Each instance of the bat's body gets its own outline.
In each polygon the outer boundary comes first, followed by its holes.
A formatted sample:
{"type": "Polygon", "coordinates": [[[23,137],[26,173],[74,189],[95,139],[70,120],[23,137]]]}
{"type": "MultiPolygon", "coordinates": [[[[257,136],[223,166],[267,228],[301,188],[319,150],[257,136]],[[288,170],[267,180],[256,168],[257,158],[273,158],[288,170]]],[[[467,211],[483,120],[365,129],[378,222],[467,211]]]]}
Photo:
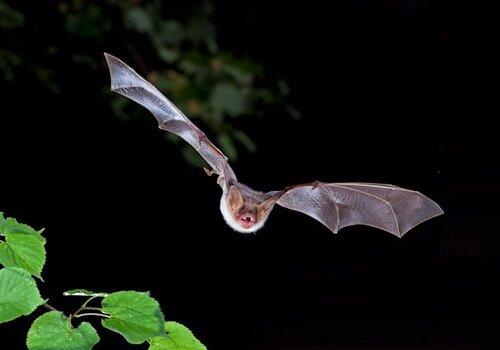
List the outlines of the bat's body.
{"type": "Polygon", "coordinates": [[[231,203],[229,199],[229,191],[223,191],[220,202],[220,209],[224,219],[229,226],[238,232],[247,233],[255,232],[263,226],[269,215],[258,217],[258,209],[261,204],[272,197],[270,194],[253,190],[247,186],[240,183],[233,185],[237,188],[241,195],[243,200],[243,205],[241,208],[241,215],[235,215],[231,208],[231,203]]]}
{"type": "Polygon", "coordinates": [[[209,175],[213,173],[218,175],[217,182],[223,191],[220,203],[220,210],[227,224],[236,231],[244,233],[255,232],[264,225],[270,213],[276,204],[309,215],[322,223],[335,233],[343,227],[357,224],[371,226],[384,230],[400,237],[418,224],[443,213],[440,207],[434,202],[418,192],[390,185],[362,183],[329,183],[317,182],[291,186],[279,191],[259,192],[239,182],[223,153],[209,141],[205,134],[199,129],[161,93],[132,69],[116,57],[105,54],[111,77],[111,90],[131,99],[147,108],[157,118],[160,128],[176,134],[193,146],[207,162],[213,170],[206,170],[209,175]]]}

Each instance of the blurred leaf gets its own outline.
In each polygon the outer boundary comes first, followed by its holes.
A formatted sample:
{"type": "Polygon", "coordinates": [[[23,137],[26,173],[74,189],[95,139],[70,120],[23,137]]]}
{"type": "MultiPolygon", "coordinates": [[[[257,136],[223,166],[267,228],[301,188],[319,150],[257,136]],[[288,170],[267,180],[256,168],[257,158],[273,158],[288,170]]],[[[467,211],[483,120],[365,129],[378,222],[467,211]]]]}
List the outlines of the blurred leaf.
{"type": "Polygon", "coordinates": [[[89,56],[80,54],[74,54],[72,57],[74,61],[75,62],[79,64],[85,65],[89,65],[92,70],[97,70],[98,66],[94,57],[89,56]]]}
{"type": "Polygon", "coordinates": [[[252,153],[256,152],[257,147],[255,144],[247,134],[240,130],[235,130],[233,133],[234,138],[238,140],[241,144],[243,144],[248,151],[252,153]]]}
{"type": "Polygon", "coordinates": [[[260,65],[250,61],[246,59],[237,58],[231,54],[226,52],[224,52],[219,55],[219,57],[224,63],[224,64],[235,68],[239,70],[248,74],[251,74],[255,76],[261,76],[263,73],[263,69],[260,65]]]}
{"type": "Polygon", "coordinates": [[[181,60],[179,64],[179,68],[184,72],[188,74],[192,74],[193,75],[200,72],[203,68],[203,67],[193,60],[188,58],[184,58],[186,59],[181,60]]]}
{"type": "Polygon", "coordinates": [[[171,142],[175,144],[178,144],[183,141],[181,137],[175,134],[171,133],[166,133],[165,136],[166,139],[171,142]]]}
{"type": "Polygon", "coordinates": [[[228,83],[218,83],[214,89],[209,102],[215,112],[229,115],[234,117],[244,113],[248,108],[248,103],[249,93],[248,89],[240,88],[228,83]]]}
{"type": "Polygon", "coordinates": [[[284,80],[280,79],[278,79],[277,82],[279,90],[281,95],[284,96],[288,95],[290,91],[289,87],[284,80]]]}
{"type": "Polygon", "coordinates": [[[243,70],[235,66],[227,64],[222,63],[220,69],[220,71],[226,74],[232,78],[237,82],[243,85],[247,85],[251,84],[254,78],[254,75],[248,71],[243,70]]]}
{"type": "Polygon", "coordinates": [[[213,54],[217,51],[216,34],[214,26],[209,19],[213,12],[213,8],[212,4],[208,2],[204,2],[203,6],[197,11],[189,23],[187,27],[187,36],[193,43],[196,47],[203,43],[208,48],[209,52],[213,54]]]}
{"type": "Polygon", "coordinates": [[[186,36],[185,29],[179,21],[173,20],[165,20],[161,25],[160,33],[165,43],[174,46],[172,47],[177,47],[185,40],[186,36]]]}
{"type": "Polygon", "coordinates": [[[289,114],[295,119],[300,119],[302,115],[300,111],[297,110],[297,109],[290,105],[286,105],[285,108],[285,109],[288,113],[289,114]]]}
{"type": "Polygon", "coordinates": [[[103,13],[99,6],[78,1],[74,2],[75,8],[71,10],[71,12],[66,15],[66,28],[68,32],[78,36],[99,41],[102,40],[103,34],[112,28],[111,24],[103,13]]]}
{"type": "Polygon", "coordinates": [[[124,112],[125,107],[129,105],[130,104],[129,100],[123,98],[114,94],[113,96],[110,96],[110,104],[113,111],[116,115],[125,120],[127,120],[131,118],[130,114],[124,112]]]}
{"type": "Polygon", "coordinates": [[[8,29],[17,28],[21,27],[24,23],[25,19],[24,15],[20,12],[10,7],[4,2],[0,0],[0,28],[8,29]]]}
{"type": "Polygon", "coordinates": [[[232,160],[237,160],[237,156],[238,156],[236,147],[235,146],[233,141],[228,134],[220,134],[217,138],[217,140],[226,156],[232,160]]]}
{"type": "Polygon", "coordinates": [[[15,76],[14,69],[22,64],[22,60],[18,55],[8,51],[0,49],[0,69],[5,80],[10,81],[14,80],[15,76]]]}
{"type": "Polygon", "coordinates": [[[158,50],[158,54],[162,60],[163,60],[167,63],[171,63],[175,62],[178,58],[179,57],[179,53],[178,50],[174,49],[172,49],[165,47],[163,47],[158,50]]]}
{"type": "Polygon", "coordinates": [[[263,88],[256,91],[256,97],[266,104],[270,104],[277,103],[278,100],[279,102],[279,98],[274,94],[272,90],[268,88],[263,88]]]}
{"type": "Polygon", "coordinates": [[[206,164],[206,163],[199,153],[190,146],[188,145],[184,145],[181,150],[183,156],[186,161],[194,167],[197,168],[201,168],[207,165],[206,164]]]}
{"type": "MultiPolygon", "coordinates": [[[[54,12],[54,18],[60,18],[66,21],[51,20],[47,29],[37,25],[47,26],[47,22],[29,18],[36,15],[17,6],[15,10],[0,0],[0,29],[19,28],[26,22],[37,24],[25,27],[22,31],[13,31],[0,42],[0,80],[13,81],[21,70],[38,80],[50,92],[57,93],[68,84],[67,76],[59,65],[53,65],[54,59],[71,62],[78,73],[78,66],[83,67],[82,71],[102,73],[103,59],[94,53],[102,48],[104,43],[124,48],[132,57],[131,65],[143,72],[148,72],[147,78],[190,118],[201,118],[217,135],[228,134],[222,137],[227,152],[233,154],[243,145],[249,151],[255,150],[255,145],[247,135],[239,132],[231,133],[232,127],[228,118],[265,113],[268,106],[279,104],[290,90],[284,81],[271,81],[264,75],[262,66],[219,46],[214,19],[214,1],[207,0],[194,7],[187,5],[190,10],[186,15],[164,11],[171,8],[166,0],[143,1],[139,0],[106,0],[100,3],[81,0],[61,0],[47,10],[54,12]],[[41,55],[34,57],[27,54],[24,45],[37,44],[40,32],[44,33],[47,47],[41,55]],[[25,34],[29,35],[35,43],[26,43],[25,34]],[[80,44],[83,39],[86,45],[80,44]]],[[[105,89],[101,89],[115,114],[126,121],[144,115],[144,111],[120,96],[111,96],[108,85],[105,89]]],[[[197,166],[204,164],[188,147],[181,151],[188,162],[197,166]]],[[[287,109],[292,116],[299,115],[290,105],[287,109]]]]}
{"type": "Polygon", "coordinates": [[[141,33],[150,32],[153,28],[153,24],[152,20],[150,16],[143,8],[139,7],[132,7],[126,11],[125,19],[126,17],[126,23],[129,27],[134,29],[141,33]]]}
{"type": "Polygon", "coordinates": [[[45,83],[46,86],[54,93],[59,93],[59,88],[56,83],[54,83],[53,75],[53,71],[47,68],[43,67],[38,67],[35,72],[35,73],[39,80],[40,80],[45,83]]]}

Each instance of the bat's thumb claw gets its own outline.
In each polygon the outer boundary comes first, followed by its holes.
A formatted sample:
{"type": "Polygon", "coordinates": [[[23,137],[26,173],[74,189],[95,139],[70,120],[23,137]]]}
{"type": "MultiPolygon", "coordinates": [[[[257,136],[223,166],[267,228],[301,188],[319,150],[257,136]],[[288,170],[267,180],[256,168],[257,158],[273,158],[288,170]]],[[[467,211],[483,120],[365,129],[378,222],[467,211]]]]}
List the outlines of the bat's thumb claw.
{"type": "Polygon", "coordinates": [[[204,166],[204,170],[207,175],[208,177],[209,175],[209,177],[213,175],[214,171],[212,170],[210,170],[205,167],[204,166]]]}

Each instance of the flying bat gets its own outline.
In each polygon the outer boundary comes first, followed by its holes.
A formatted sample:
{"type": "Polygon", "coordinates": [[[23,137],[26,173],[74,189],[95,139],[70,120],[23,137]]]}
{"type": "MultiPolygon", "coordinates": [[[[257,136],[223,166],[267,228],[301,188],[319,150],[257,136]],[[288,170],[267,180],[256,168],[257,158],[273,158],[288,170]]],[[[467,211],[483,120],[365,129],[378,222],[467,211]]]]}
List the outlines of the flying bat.
{"type": "Polygon", "coordinates": [[[368,183],[327,183],[318,181],[290,186],[278,191],[265,192],[257,191],[239,182],[226,157],[193,122],[188,119],[180,110],[151,84],[118,58],[105,53],[105,57],[109,68],[111,80],[111,90],[136,102],[148,109],[156,118],[159,124],[159,128],[176,134],[189,143],[205,160],[211,168],[205,170],[209,176],[215,173],[222,192],[220,203],[220,210],[225,221],[234,230],[243,233],[255,232],[264,225],[275,205],[303,213],[319,221],[336,234],[343,227],[354,225],[366,225],[381,229],[400,237],[418,224],[443,213],[439,205],[421,193],[392,185],[368,183]]]}

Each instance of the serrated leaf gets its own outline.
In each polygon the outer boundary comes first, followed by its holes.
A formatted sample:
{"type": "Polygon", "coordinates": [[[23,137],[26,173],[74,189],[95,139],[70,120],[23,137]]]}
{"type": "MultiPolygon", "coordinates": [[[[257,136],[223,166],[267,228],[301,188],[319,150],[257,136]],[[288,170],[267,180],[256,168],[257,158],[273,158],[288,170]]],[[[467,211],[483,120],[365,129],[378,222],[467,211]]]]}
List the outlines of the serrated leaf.
{"type": "Polygon", "coordinates": [[[43,229],[38,231],[34,229],[28,225],[17,222],[17,220],[13,218],[5,218],[2,211],[0,214],[0,235],[3,236],[14,233],[18,234],[22,234],[31,235],[36,237],[45,244],[45,238],[41,234],[43,231],[43,229]]]}
{"type": "Polygon", "coordinates": [[[102,321],[103,326],[111,330],[122,334],[129,343],[138,344],[145,342],[147,339],[164,334],[165,321],[159,305],[157,301],[149,296],[148,293],[143,293],[132,291],[124,291],[110,294],[102,300],[102,312],[109,314],[111,317],[102,321]]]}
{"type": "Polygon", "coordinates": [[[96,297],[105,297],[109,294],[101,292],[94,292],[84,289],[72,289],[74,290],[69,290],[64,292],[63,295],[66,296],[77,296],[96,297]]]}
{"type": "Polygon", "coordinates": [[[61,350],[90,350],[98,343],[100,339],[95,329],[88,322],[82,322],[78,327],[73,328],[70,322],[61,312],[55,311],[50,311],[37,318],[33,323],[28,333],[27,344],[29,350],[50,350],[54,349],[61,350]]]}
{"type": "Polygon", "coordinates": [[[0,243],[0,264],[2,264],[6,267],[18,267],[23,269],[35,276],[41,278],[41,274],[45,261],[46,252],[45,251],[44,243],[37,238],[36,236],[16,233],[13,233],[5,235],[5,242],[0,243]]]}
{"type": "Polygon", "coordinates": [[[206,350],[206,348],[192,333],[188,328],[178,322],[171,322],[166,322],[165,329],[168,335],[161,337],[157,337],[150,339],[150,343],[149,350],[206,350]]]}
{"type": "Polygon", "coordinates": [[[12,320],[18,317],[29,314],[35,310],[40,305],[44,303],[44,301],[41,297],[37,288],[35,280],[25,270],[18,268],[8,267],[0,270],[0,323],[12,320]]]}

